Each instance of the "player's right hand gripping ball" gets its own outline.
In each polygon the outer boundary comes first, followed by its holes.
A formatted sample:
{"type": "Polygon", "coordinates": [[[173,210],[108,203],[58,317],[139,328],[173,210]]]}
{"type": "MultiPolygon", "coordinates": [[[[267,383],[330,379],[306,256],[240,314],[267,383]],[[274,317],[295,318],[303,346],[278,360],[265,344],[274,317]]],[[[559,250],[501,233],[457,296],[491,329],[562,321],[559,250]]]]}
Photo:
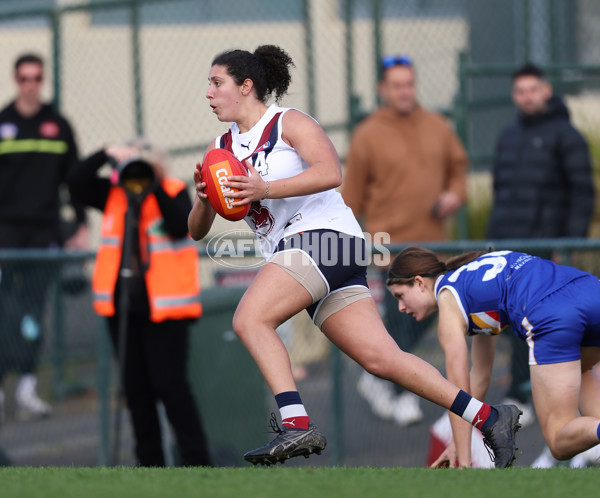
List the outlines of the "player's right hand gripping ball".
{"type": "Polygon", "coordinates": [[[250,204],[242,206],[232,206],[236,199],[225,197],[224,193],[235,192],[239,190],[224,185],[228,177],[233,175],[240,176],[247,176],[248,172],[242,163],[230,152],[224,149],[213,149],[206,154],[202,164],[201,171],[201,179],[206,184],[205,191],[211,205],[219,215],[228,220],[233,221],[237,221],[243,219],[248,213],[250,208],[250,204]]]}

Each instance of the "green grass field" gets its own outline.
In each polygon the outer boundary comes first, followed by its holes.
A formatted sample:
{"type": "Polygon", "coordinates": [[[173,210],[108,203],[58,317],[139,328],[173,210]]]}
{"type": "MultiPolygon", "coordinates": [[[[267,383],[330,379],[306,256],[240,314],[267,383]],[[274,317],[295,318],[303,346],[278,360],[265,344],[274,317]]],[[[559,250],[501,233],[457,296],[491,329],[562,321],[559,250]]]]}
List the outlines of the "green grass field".
{"type": "Polygon", "coordinates": [[[0,497],[23,498],[102,498],[167,497],[171,498],[204,497],[285,498],[289,497],[326,498],[337,497],[468,498],[472,497],[491,498],[528,498],[537,497],[584,498],[598,496],[600,481],[599,468],[570,469],[562,467],[551,469],[538,469],[520,468],[501,470],[462,469],[384,468],[347,467],[291,468],[279,466],[271,468],[182,468],[148,469],[125,467],[71,468],[59,467],[36,468],[18,467],[0,469],[0,497]]]}

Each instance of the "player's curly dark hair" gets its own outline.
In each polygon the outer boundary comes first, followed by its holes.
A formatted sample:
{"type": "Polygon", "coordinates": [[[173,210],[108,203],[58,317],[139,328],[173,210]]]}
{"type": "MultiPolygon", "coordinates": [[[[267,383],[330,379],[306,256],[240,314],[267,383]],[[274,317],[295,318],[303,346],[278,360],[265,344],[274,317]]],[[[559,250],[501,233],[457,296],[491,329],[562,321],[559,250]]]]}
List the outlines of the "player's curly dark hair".
{"type": "Polygon", "coordinates": [[[295,66],[290,56],[280,47],[273,45],[261,45],[253,53],[237,49],[221,53],[213,60],[212,65],[221,65],[227,68],[228,74],[233,78],[237,85],[241,85],[246,78],[253,81],[257,98],[266,104],[270,95],[274,94],[277,102],[284,96],[291,82],[290,68],[295,66]]]}

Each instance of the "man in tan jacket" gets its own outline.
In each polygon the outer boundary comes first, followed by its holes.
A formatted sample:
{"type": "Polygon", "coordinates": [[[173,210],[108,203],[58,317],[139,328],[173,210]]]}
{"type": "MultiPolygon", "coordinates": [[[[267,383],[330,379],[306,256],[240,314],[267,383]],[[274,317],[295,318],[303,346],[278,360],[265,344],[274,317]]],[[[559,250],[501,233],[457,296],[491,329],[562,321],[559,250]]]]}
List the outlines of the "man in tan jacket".
{"type": "MultiPolygon", "coordinates": [[[[389,232],[391,244],[413,241],[438,241],[447,239],[447,221],[466,201],[467,190],[466,183],[468,160],[465,149],[445,118],[421,107],[416,99],[415,72],[412,61],[407,56],[389,56],[382,59],[378,91],[383,105],[361,122],[355,129],[348,153],[342,191],[344,200],[371,235],[381,232],[389,232]]],[[[394,392],[393,384],[374,378],[365,372],[359,379],[358,390],[369,402],[374,413],[383,418],[390,418],[402,426],[420,421],[423,416],[416,396],[409,392],[394,392]]],[[[403,350],[411,351],[432,322],[418,324],[410,317],[401,316],[394,298],[386,293],[386,326],[403,350]]]]}
{"type": "Polygon", "coordinates": [[[392,243],[412,241],[446,240],[445,222],[466,200],[466,180],[468,161],[465,149],[445,118],[421,107],[416,99],[415,71],[411,61],[405,57],[385,57],[378,89],[383,105],[358,125],[354,132],[347,158],[342,194],[345,201],[358,219],[362,219],[368,233],[388,232],[392,243]]]}

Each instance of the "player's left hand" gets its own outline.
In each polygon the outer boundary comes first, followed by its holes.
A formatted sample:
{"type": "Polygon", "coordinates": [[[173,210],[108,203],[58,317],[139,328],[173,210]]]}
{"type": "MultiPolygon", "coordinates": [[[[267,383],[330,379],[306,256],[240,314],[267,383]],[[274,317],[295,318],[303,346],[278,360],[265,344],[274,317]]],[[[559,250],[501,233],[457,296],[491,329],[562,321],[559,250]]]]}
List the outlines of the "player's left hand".
{"type": "Polygon", "coordinates": [[[195,187],[197,197],[204,203],[208,203],[208,197],[205,191],[206,185],[201,178],[201,170],[202,166],[200,162],[197,162],[196,166],[193,173],[193,179],[195,187]]]}
{"type": "Polygon", "coordinates": [[[227,192],[225,196],[237,199],[233,206],[242,206],[250,203],[254,201],[259,201],[264,199],[267,188],[267,184],[262,178],[260,174],[251,164],[247,159],[244,163],[248,171],[248,176],[239,176],[235,175],[228,177],[227,181],[224,185],[239,190],[236,192],[227,192]]]}

